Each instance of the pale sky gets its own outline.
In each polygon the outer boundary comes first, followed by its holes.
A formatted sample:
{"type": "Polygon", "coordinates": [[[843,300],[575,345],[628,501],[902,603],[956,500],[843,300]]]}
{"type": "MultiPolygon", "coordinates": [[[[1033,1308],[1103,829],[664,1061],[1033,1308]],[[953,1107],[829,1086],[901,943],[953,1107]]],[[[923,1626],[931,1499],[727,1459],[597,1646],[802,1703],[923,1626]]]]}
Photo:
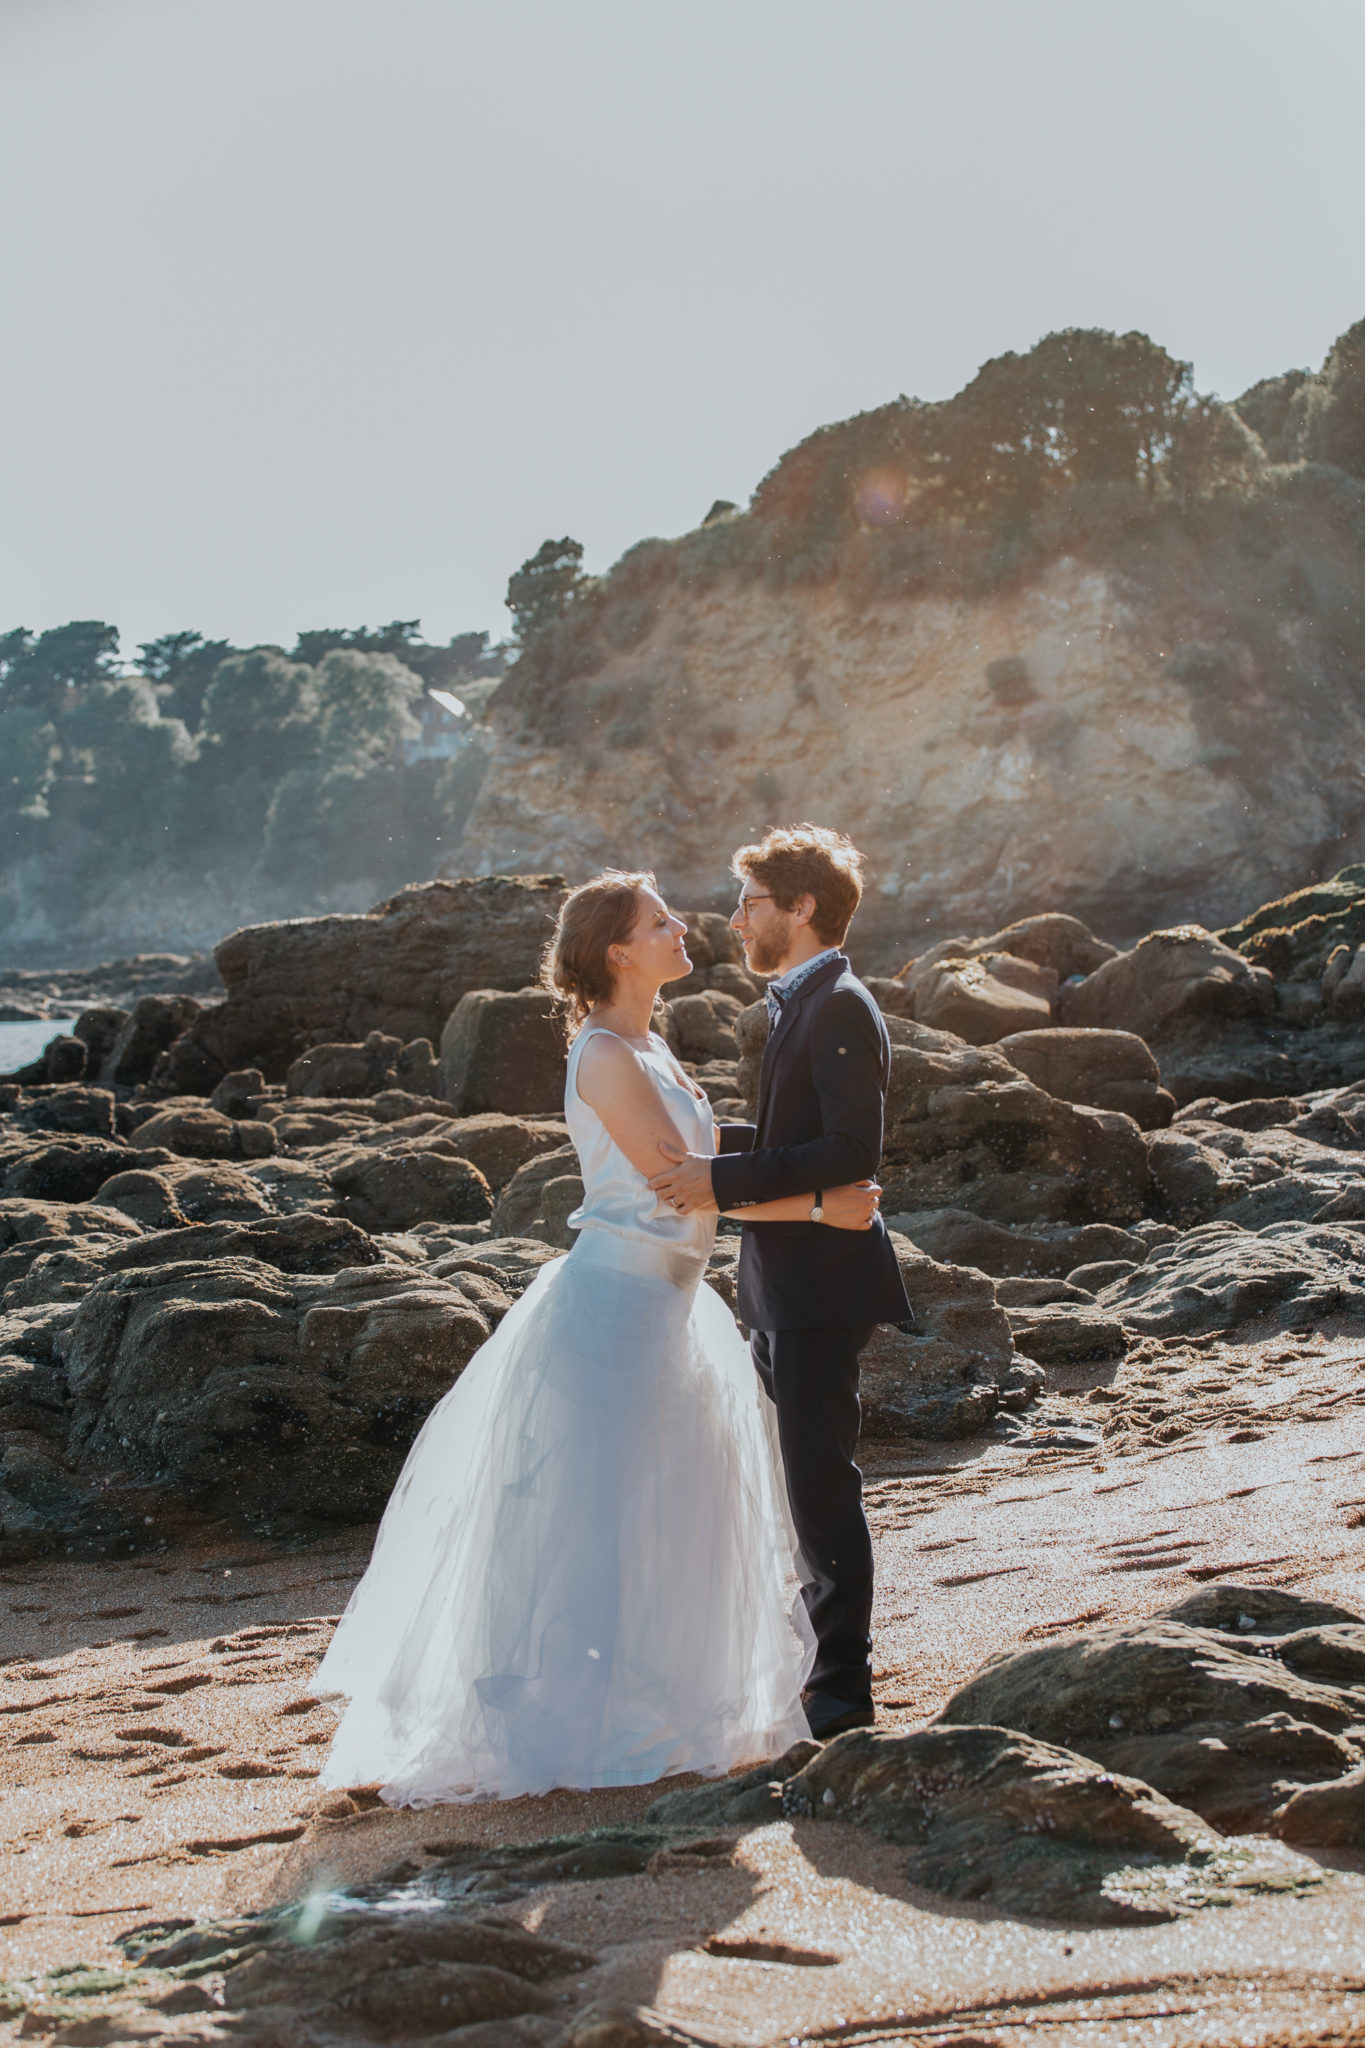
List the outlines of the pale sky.
{"type": "Polygon", "coordinates": [[[527,0],[0,0],[0,630],[103,616],[136,641],[186,627],[241,642],[291,639],[296,629],[418,616],[431,639],[478,627],[503,633],[506,576],[545,536],[576,535],[599,571],[639,538],[692,528],[718,496],[743,502],[777,457],[817,426],[906,394],[946,397],[989,356],[1069,325],[1147,330],[1225,397],[1289,365],[1317,366],[1336,333],[1365,314],[1365,7],[1353,0],[527,0]]]}

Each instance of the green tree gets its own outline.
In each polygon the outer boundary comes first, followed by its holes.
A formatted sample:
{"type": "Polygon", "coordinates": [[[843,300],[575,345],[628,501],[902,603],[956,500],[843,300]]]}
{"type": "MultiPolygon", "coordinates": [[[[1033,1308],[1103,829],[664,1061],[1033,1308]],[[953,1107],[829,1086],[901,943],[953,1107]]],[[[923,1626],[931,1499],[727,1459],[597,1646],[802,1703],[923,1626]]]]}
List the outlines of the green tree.
{"type": "Polygon", "coordinates": [[[204,697],[221,662],[235,651],[227,640],[209,641],[200,632],[186,631],[169,634],[139,646],[140,672],[158,688],[165,714],[181,719],[190,731],[197,731],[202,721],[204,697]]]}
{"type": "Polygon", "coordinates": [[[506,603],[514,618],[516,642],[524,648],[531,640],[561,619],[582,597],[592,581],[582,572],[583,545],[567,536],[559,540],[548,540],[509,578],[506,603]]]}
{"type": "Polygon", "coordinates": [[[1365,478],[1365,319],[1345,331],[1334,344],[1308,400],[1305,451],[1314,460],[1330,463],[1356,477],[1365,478]]]}
{"type": "Polygon", "coordinates": [[[118,629],[99,621],[75,621],[36,635],[22,628],[0,637],[0,685],[9,701],[26,703],[49,717],[59,717],[69,710],[81,691],[118,673],[118,629]]]}
{"type": "Polygon", "coordinates": [[[421,726],[413,711],[425,691],[422,679],[393,655],[340,648],[327,654],[314,674],[321,756],[326,763],[361,770],[397,759],[404,742],[421,738],[421,726]]]}

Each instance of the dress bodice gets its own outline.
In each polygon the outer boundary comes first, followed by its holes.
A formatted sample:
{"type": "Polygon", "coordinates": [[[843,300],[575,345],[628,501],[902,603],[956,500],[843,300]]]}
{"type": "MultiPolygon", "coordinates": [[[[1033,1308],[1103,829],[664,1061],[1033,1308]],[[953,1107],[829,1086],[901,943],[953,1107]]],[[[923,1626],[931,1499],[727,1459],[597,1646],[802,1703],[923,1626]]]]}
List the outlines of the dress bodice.
{"type": "MultiPolygon", "coordinates": [[[[587,1025],[578,1033],[569,1051],[565,1093],[565,1114],[570,1136],[579,1156],[585,1190],[584,1202],[567,1220],[571,1229],[607,1231],[617,1236],[688,1249],[704,1257],[710,1254],[717,1220],[715,1213],[681,1216],[659,1199],[613,1140],[598,1114],[578,1094],[576,1077],[579,1059],[586,1040],[605,1027],[587,1025]]],[[[662,1037],[651,1032],[647,1048],[631,1048],[648,1071],[683,1142],[690,1151],[710,1156],[715,1153],[715,1124],[710,1102],[693,1094],[662,1037]]]]}

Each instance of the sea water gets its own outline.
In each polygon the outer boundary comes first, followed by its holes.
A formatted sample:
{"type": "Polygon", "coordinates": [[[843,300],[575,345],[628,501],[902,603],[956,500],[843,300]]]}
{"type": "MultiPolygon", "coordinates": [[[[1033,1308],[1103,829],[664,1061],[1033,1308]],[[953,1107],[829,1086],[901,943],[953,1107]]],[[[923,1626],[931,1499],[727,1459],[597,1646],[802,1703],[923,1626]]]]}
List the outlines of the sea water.
{"type": "Polygon", "coordinates": [[[5,1074],[36,1059],[53,1037],[69,1035],[74,1018],[48,1018],[18,1022],[0,1022],[0,1074],[5,1074]]]}

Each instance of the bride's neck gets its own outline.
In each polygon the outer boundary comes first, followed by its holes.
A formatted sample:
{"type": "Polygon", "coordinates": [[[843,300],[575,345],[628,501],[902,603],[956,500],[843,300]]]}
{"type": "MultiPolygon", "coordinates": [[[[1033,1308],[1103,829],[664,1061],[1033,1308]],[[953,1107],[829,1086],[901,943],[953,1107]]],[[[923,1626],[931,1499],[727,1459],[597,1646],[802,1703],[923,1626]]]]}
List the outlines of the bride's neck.
{"type": "Polygon", "coordinates": [[[648,1037],[659,992],[658,987],[636,987],[622,988],[618,986],[609,1001],[593,1006],[589,1013],[588,1021],[613,1031],[624,1037],[648,1037]]]}

